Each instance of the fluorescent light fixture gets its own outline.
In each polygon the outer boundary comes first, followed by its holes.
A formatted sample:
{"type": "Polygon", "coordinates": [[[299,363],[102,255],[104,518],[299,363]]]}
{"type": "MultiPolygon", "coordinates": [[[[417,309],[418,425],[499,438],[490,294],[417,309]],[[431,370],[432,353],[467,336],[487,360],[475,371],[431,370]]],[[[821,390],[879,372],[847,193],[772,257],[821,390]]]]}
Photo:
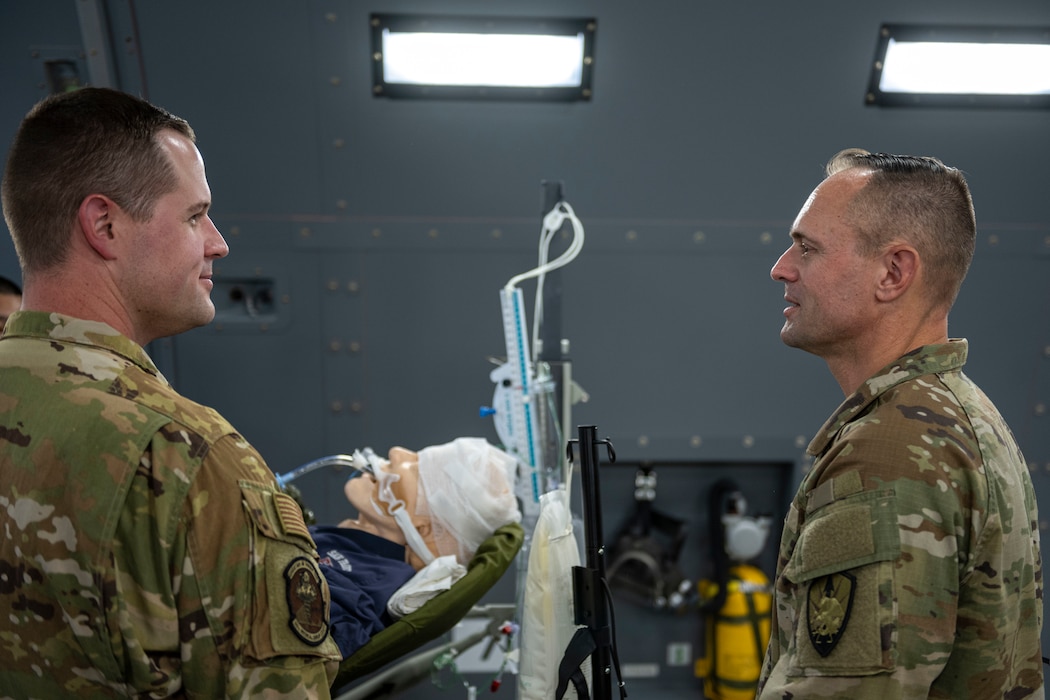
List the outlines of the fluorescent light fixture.
{"type": "Polygon", "coordinates": [[[881,29],[866,100],[870,105],[899,106],[1050,107],[1050,28],[884,25],[881,29]]]}
{"type": "Polygon", "coordinates": [[[376,96],[401,97],[566,100],[590,100],[596,23],[594,19],[534,19],[530,18],[397,15],[375,15],[371,16],[373,61],[373,92],[376,96]]]}

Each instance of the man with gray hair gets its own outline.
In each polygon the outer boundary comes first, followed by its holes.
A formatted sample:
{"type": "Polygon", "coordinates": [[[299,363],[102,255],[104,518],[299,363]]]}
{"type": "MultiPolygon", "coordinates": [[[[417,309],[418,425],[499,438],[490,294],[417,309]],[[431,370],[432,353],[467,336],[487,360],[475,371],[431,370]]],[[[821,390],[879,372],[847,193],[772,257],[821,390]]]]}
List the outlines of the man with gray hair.
{"type": "Polygon", "coordinates": [[[968,352],[967,340],[948,338],[947,318],[973,255],[976,229],[970,193],[962,173],[932,158],[875,154],[851,148],[830,160],[826,178],[805,202],[791,230],[792,244],[771,269],[771,278],[784,284],[786,306],[781,337],[785,343],[822,357],[847,397],[808,446],[815,463],[801,485],[787,515],[776,573],[772,634],[757,694],[760,699],[1021,698],[1044,697],[1040,637],[1043,617],[1041,563],[1036,501],[1027,465],[1008,427],[990,399],[961,371],[968,352]]]}

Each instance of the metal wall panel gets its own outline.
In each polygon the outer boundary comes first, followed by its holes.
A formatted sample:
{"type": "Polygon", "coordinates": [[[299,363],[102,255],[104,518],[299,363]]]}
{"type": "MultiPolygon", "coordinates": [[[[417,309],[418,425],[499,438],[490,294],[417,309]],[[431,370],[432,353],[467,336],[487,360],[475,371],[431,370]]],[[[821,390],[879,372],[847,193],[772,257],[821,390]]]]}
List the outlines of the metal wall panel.
{"type": "MultiPolygon", "coordinates": [[[[1050,532],[1050,198],[1046,197],[1045,163],[1050,159],[1050,112],[1016,110],[897,110],[866,107],[862,99],[878,27],[884,21],[1050,25],[1046,0],[841,3],[824,0],[730,4],[617,0],[507,2],[392,0],[373,5],[348,0],[128,3],[99,0],[116,80],[190,120],[207,163],[217,223],[231,244],[231,256],[217,265],[217,322],[150,348],[182,392],[223,412],[280,472],[324,454],[400,444],[416,448],[464,435],[496,436],[476,409],[492,400],[489,357],[504,354],[497,290],[536,261],[542,180],[559,180],[588,231],[584,252],[563,274],[562,334],[570,341],[574,375],[591,397],[574,408],[573,424],[595,424],[615,442],[623,467],[612,467],[603,498],[609,531],[632,505],[625,484],[640,461],[668,466],[663,506],[704,528],[702,495],[713,478],[756,464],[778,465],[752,481],[759,498],[782,499],[781,470],[797,482],[805,444],[843,397],[821,361],[779,343],[782,287],[767,278],[796,212],[820,178],[822,162],[843,146],[931,154],[967,171],[980,226],[976,260],[952,317],[950,331],[971,341],[969,373],[999,405],[1026,452],[1050,532]],[[598,22],[594,97],[590,102],[544,104],[376,99],[371,96],[367,15],[374,11],[595,16],[598,22]]],[[[46,93],[42,61],[67,52],[87,75],[86,36],[73,1],[49,0],[0,6],[0,133],[7,142],[30,104],[46,93]]],[[[621,614],[656,642],[623,633],[621,653],[632,659],[680,640],[693,621],[670,621],[636,609],[621,614]]],[[[339,474],[306,477],[301,485],[323,521],[345,516],[339,474]]],[[[676,667],[666,696],[695,697],[697,685],[676,667]]],[[[13,247],[0,239],[0,274],[18,276],[13,247]]],[[[702,574],[702,540],[697,540],[687,565],[702,574]]]]}

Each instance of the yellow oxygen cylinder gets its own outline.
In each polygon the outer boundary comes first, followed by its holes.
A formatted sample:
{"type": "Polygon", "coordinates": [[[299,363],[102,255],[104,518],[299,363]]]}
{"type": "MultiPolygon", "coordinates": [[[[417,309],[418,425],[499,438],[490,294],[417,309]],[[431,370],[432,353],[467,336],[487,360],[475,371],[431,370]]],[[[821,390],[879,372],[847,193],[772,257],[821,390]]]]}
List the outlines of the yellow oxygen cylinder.
{"type": "MultiPolygon", "coordinates": [[[[754,700],[770,633],[772,596],[768,578],[759,568],[745,564],[730,567],[725,600],[721,608],[708,613],[705,632],[705,654],[695,664],[695,675],[703,679],[704,696],[710,700],[754,700]]],[[[718,593],[719,583],[705,580],[697,584],[701,602],[714,600],[718,593]]]]}

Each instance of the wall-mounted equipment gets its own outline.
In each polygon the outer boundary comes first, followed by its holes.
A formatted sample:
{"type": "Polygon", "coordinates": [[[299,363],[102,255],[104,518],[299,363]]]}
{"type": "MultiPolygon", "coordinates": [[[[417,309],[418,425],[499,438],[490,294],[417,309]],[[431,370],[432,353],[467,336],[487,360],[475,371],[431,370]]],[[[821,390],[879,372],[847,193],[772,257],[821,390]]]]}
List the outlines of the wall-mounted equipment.
{"type": "Polygon", "coordinates": [[[591,99],[596,23],[595,19],[444,16],[388,14],[372,14],[371,19],[373,72],[373,95],[387,97],[546,100],[563,101],[591,99]]]}
{"type": "Polygon", "coordinates": [[[881,26],[866,98],[867,104],[885,106],[955,107],[1027,107],[1050,108],[1050,27],[995,27],[911,25],[888,24],[881,26]]]}

